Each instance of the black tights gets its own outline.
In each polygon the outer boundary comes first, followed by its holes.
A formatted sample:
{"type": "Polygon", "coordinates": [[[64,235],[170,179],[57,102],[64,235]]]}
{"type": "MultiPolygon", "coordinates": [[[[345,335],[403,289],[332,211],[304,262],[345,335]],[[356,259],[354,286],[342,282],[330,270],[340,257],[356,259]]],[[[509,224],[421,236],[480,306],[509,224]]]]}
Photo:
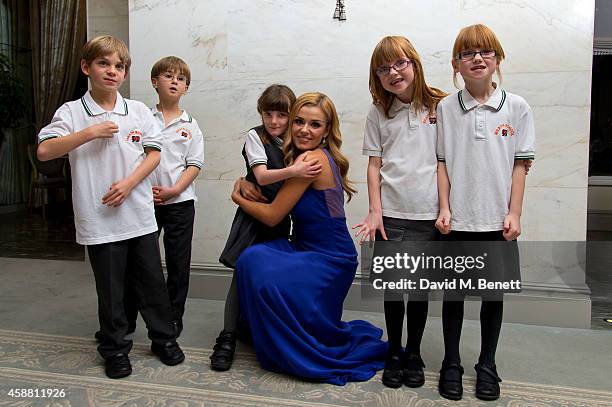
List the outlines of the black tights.
{"type": "Polygon", "coordinates": [[[407,341],[406,350],[408,353],[420,355],[420,346],[424,331],[427,318],[428,308],[428,301],[420,299],[409,300],[405,306],[402,294],[385,293],[385,300],[384,305],[385,319],[389,344],[389,353],[392,355],[397,355],[401,352],[403,319],[406,310],[407,328],[407,341]]]}
{"type": "MultiPolygon", "coordinates": [[[[479,362],[490,364],[495,364],[495,355],[501,329],[503,314],[503,301],[489,301],[483,300],[480,312],[481,336],[481,350],[479,358],[479,362]]],[[[460,363],[459,345],[464,315],[464,301],[450,301],[446,300],[443,302],[442,317],[443,331],[445,351],[444,363],[460,363]]]]}

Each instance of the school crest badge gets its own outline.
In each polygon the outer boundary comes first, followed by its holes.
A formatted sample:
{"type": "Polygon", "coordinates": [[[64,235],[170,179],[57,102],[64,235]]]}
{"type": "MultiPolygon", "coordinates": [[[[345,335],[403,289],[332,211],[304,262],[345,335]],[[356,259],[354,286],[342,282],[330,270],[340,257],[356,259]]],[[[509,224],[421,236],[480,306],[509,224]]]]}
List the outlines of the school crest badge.
{"type": "Polygon", "coordinates": [[[425,115],[422,120],[422,123],[425,124],[435,125],[437,122],[437,118],[435,114],[431,115],[425,115]]]}
{"type": "Polygon", "coordinates": [[[498,135],[502,137],[514,136],[515,132],[514,128],[509,124],[503,123],[505,124],[500,124],[496,129],[495,131],[495,135],[498,135]]]}
{"type": "Polygon", "coordinates": [[[181,128],[177,129],[176,133],[182,137],[186,139],[191,140],[192,138],[192,133],[189,129],[182,127],[184,128],[181,128]]]}
{"type": "Polygon", "coordinates": [[[140,143],[141,141],[142,136],[142,132],[136,129],[129,132],[129,133],[126,138],[126,142],[127,141],[135,143],[140,143]]]}

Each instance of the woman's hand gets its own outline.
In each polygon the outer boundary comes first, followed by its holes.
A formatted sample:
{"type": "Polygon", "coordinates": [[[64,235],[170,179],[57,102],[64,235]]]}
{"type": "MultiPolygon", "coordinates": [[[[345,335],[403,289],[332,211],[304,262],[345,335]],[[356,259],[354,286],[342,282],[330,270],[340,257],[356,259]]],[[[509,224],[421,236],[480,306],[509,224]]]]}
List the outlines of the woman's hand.
{"type": "Polygon", "coordinates": [[[318,159],[307,160],[309,151],[306,151],[298,156],[294,162],[291,166],[293,177],[313,178],[320,174],[322,170],[322,165],[320,164],[318,159]]]}
{"type": "Polygon", "coordinates": [[[354,229],[359,228],[355,235],[357,237],[361,236],[359,243],[362,244],[368,237],[370,241],[375,241],[376,231],[380,231],[381,235],[384,240],[388,240],[386,234],[383,223],[382,218],[382,214],[379,212],[370,212],[363,222],[355,225],[351,228],[354,229]]]}
{"type": "Polygon", "coordinates": [[[242,197],[240,189],[240,184],[242,180],[242,178],[240,178],[235,182],[231,196],[231,200],[232,199],[234,203],[239,204],[240,200],[242,197]]]}

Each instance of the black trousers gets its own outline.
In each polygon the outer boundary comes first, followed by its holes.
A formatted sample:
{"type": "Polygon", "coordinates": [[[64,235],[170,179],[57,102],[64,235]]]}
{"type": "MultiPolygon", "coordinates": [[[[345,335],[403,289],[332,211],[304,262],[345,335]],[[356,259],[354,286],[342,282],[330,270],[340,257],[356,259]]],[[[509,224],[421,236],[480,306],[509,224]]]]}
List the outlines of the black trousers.
{"type": "MultiPolygon", "coordinates": [[[[166,285],[172,309],[172,319],[176,324],[176,336],[181,334],[183,327],[182,318],[184,314],[186,300],[188,293],[194,217],[195,213],[194,200],[190,200],[167,205],[159,205],[155,207],[155,214],[158,227],[157,237],[164,231],[163,237],[167,274],[166,285]]],[[[128,332],[134,332],[138,310],[137,297],[127,294],[126,301],[126,312],[128,316],[129,327],[128,332]]]]}
{"type": "Polygon", "coordinates": [[[132,341],[125,338],[128,331],[128,319],[125,301],[127,288],[140,308],[141,314],[147,325],[150,339],[155,343],[163,344],[176,339],[172,322],[172,312],[162,270],[157,233],[153,233],[121,241],[87,246],[89,256],[95,278],[98,301],[98,308],[100,327],[105,339],[98,347],[99,353],[105,358],[121,353],[128,353],[132,346],[132,341]]]}
{"type": "Polygon", "coordinates": [[[158,233],[164,232],[163,238],[167,273],[167,288],[173,312],[173,318],[177,325],[179,335],[183,327],[182,318],[184,314],[189,284],[193,229],[195,213],[194,200],[190,200],[167,205],[159,205],[155,207],[155,214],[158,226],[158,233]]]}

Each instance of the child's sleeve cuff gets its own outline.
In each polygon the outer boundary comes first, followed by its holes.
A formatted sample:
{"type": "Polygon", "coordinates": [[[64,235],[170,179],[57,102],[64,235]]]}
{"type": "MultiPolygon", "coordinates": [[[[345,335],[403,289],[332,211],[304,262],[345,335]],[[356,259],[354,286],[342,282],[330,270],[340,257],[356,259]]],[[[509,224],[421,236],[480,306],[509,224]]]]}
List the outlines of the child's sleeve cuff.
{"type": "Polygon", "coordinates": [[[162,147],[161,144],[150,142],[143,144],[143,148],[151,148],[161,152],[162,151],[162,147]]]}

